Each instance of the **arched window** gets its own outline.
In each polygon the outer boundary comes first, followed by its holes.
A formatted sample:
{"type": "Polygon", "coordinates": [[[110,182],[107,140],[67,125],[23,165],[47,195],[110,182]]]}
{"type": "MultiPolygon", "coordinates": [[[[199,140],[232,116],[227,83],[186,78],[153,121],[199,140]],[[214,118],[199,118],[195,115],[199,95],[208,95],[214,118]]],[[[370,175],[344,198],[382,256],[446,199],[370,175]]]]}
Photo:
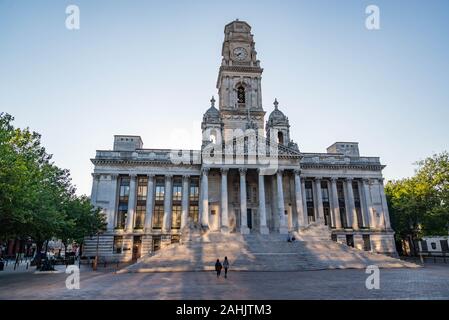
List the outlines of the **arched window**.
{"type": "Polygon", "coordinates": [[[284,137],[282,132],[278,132],[278,143],[280,144],[284,144],[284,137]]]}
{"type": "Polygon", "coordinates": [[[238,103],[245,103],[245,88],[243,86],[239,86],[237,89],[237,97],[238,103]]]}

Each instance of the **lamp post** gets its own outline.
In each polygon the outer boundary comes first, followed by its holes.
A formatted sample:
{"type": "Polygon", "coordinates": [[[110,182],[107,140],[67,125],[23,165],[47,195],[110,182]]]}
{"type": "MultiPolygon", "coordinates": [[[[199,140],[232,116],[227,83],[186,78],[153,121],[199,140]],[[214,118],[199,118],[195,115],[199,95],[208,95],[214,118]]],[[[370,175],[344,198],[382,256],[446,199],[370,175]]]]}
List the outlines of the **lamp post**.
{"type": "Polygon", "coordinates": [[[98,263],[99,247],[99,238],[100,232],[97,232],[97,237],[96,250],[96,254],[93,266],[93,270],[96,271],[97,269],[98,263]]]}

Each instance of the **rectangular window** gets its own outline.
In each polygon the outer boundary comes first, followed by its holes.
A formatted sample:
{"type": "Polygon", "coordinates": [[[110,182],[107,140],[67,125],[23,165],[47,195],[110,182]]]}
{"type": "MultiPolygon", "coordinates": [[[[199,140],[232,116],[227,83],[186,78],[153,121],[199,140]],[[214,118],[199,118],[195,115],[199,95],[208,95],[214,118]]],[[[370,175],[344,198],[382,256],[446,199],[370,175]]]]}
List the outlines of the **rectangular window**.
{"type": "Polygon", "coordinates": [[[174,181],[173,190],[173,201],[181,201],[182,199],[182,188],[181,181],[176,180],[174,181]]]}
{"type": "Polygon", "coordinates": [[[156,182],[156,189],[155,200],[158,201],[164,201],[165,189],[165,183],[163,179],[157,179],[156,182]]]}
{"type": "Polygon", "coordinates": [[[121,254],[122,253],[123,241],[123,237],[121,236],[114,236],[113,249],[113,253],[117,254],[121,254]]]}
{"type": "Polygon", "coordinates": [[[164,209],[163,205],[156,205],[154,209],[153,218],[153,228],[156,229],[161,229],[162,227],[163,218],[164,214],[164,209]]]}
{"type": "Polygon", "coordinates": [[[145,176],[139,176],[138,179],[137,197],[137,201],[146,201],[147,199],[147,198],[148,178],[145,176]]]}
{"type": "Polygon", "coordinates": [[[143,229],[146,210],[147,194],[148,182],[148,178],[145,176],[139,176],[137,182],[137,201],[136,210],[135,223],[134,227],[137,229],[143,229]]]}
{"type": "Polygon", "coordinates": [[[190,205],[189,210],[189,219],[194,222],[197,223],[199,222],[199,209],[198,205],[190,205]]]}
{"type": "Polygon", "coordinates": [[[192,179],[190,183],[190,193],[189,195],[190,201],[199,201],[199,191],[198,180],[194,179],[192,179]]]}
{"type": "Polygon", "coordinates": [[[128,205],[130,186],[130,177],[128,176],[121,176],[119,180],[119,191],[118,208],[116,224],[116,228],[118,229],[122,229],[125,227],[127,215],[128,213],[128,205]]]}
{"type": "Polygon", "coordinates": [[[181,206],[177,205],[174,205],[172,209],[172,229],[180,229],[181,225],[181,206]]]}

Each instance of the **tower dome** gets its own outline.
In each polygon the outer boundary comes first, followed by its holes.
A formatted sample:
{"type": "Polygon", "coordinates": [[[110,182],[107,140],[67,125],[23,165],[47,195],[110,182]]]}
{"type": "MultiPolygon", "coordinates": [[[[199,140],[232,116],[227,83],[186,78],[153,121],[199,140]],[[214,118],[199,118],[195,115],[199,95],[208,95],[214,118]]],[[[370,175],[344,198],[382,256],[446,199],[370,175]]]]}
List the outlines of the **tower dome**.
{"type": "Polygon", "coordinates": [[[214,97],[212,97],[211,102],[211,107],[207,110],[203,116],[203,123],[220,123],[220,114],[218,110],[218,109],[215,108],[215,101],[214,97]]]}
{"type": "Polygon", "coordinates": [[[287,125],[288,127],[289,123],[288,118],[285,116],[283,112],[278,109],[278,103],[277,99],[275,99],[274,104],[275,108],[271,113],[269,117],[267,125],[273,126],[280,125],[287,125]]]}

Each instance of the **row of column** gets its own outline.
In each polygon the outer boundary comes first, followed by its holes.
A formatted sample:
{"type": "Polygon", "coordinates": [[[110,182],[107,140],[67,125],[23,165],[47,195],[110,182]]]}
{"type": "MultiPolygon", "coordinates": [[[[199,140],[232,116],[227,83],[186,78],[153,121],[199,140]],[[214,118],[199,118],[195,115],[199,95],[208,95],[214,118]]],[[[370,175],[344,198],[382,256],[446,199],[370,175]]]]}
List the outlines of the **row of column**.
{"type": "MultiPolygon", "coordinates": [[[[130,181],[128,203],[128,212],[126,222],[126,231],[132,232],[134,228],[134,224],[137,201],[137,174],[130,174],[130,181]]],[[[164,213],[162,227],[162,232],[168,232],[171,228],[172,202],[172,192],[173,188],[172,179],[173,175],[165,175],[164,206],[164,213]]],[[[145,231],[150,231],[152,228],[152,222],[155,199],[155,174],[148,174],[147,192],[146,199],[146,208],[144,224],[145,231]]],[[[114,229],[117,210],[117,199],[118,175],[112,174],[110,187],[113,189],[108,191],[110,196],[107,221],[108,223],[107,229],[110,231],[114,229]]],[[[181,213],[181,229],[186,225],[188,217],[189,203],[189,175],[183,175],[182,184],[181,213]]],[[[93,184],[91,196],[91,200],[94,205],[97,203],[98,187],[100,175],[93,173],[93,184]]]]}
{"type": "MultiPolygon", "coordinates": [[[[308,225],[308,219],[304,180],[300,176],[301,170],[294,170],[295,202],[297,222],[297,227],[304,227],[308,225]]],[[[283,170],[281,169],[276,172],[277,186],[277,206],[279,218],[279,232],[282,234],[288,233],[288,227],[285,213],[285,209],[283,185],[283,170]]],[[[247,222],[247,211],[246,168],[239,168],[240,180],[240,231],[244,234],[249,233],[247,222]]],[[[359,229],[354,193],[352,183],[354,178],[345,178],[347,197],[345,201],[347,214],[347,221],[350,221],[350,227],[355,230],[359,229]]],[[[228,168],[221,168],[221,226],[222,230],[229,230],[228,205],[228,191],[227,184],[228,168]]],[[[260,233],[264,234],[268,233],[265,198],[265,183],[264,176],[260,170],[258,170],[258,178],[260,233]]],[[[342,228],[337,188],[337,182],[338,178],[332,177],[330,179],[331,191],[330,205],[331,213],[330,217],[334,227],[338,230],[342,228]]],[[[203,226],[209,226],[209,216],[208,179],[209,167],[202,170],[202,191],[201,189],[202,200],[201,221],[203,226]]],[[[364,195],[363,200],[362,215],[367,217],[368,222],[370,227],[375,227],[375,221],[374,212],[371,201],[368,179],[362,179],[363,193],[364,195]]],[[[324,224],[324,209],[321,188],[322,177],[314,177],[315,186],[316,217],[318,224],[324,224]]],[[[381,196],[385,228],[391,229],[383,183],[379,183],[381,196]]]]}
{"type": "MultiPolygon", "coordinates": [[[[300,170],[294,170],[294,187],[297,223],[298,228],[308,226],[308,218],[304,179],[301,179],[300,170]]],[[[200,210],[200,222],[204,227],[209,227],[209,213],[208,180],[209,168],[204,168],[201,175],[200,210]]],[[[277,206],[279,218],[279,233],[285,233],[289,232],[285,212],[283,181],[283,170],[279,169],[276,174],[277,186],[277,206]]],[[[221,168],[221,227],[223,231],[229,231],[228,200],[228,189],[227,184],[228,168],[221,168]]],[[[240,168],[240,219],[241,233],[249,233],[247,222],[247,211],[246,168],[240,168]]],[[[167,232],[171,229],[172,201],[172,175],[165,175],[164,215],[162,227],[162,232],[167,232]]],[[[258,177],[260,233],[268,234],[265,195],[265,176],[259,169],[258,177]]],[[[330,206],[333,225],[336,229],[342,229],[337,188],[337,178],[333,177],[330,180],[330,206]]],[[[353,178],[346,178],[347,202],[346,200],[347,221],[350,221],[353,229],[358,230],[358,220],[352,184],[353,178]]],[[[128,214],[126,224],[126,230],[132,232],[134,228],[134,220],[136,204],[137,175],[130,175],[130,187],[128,207],[128,214]]],[[[146,231],[151,230],[154,205],[154,175],[148,174],[145,222],[144,227],[146,231]]],[[[182,182],[181,221],[181,229],[186,225],[188,217],[189,193],[189,176],[184,174],[182,182]]],[[[108,230],[113,230],[115,221],[117,193],[117,181],[118,175],[111,175],[113,190],[109,193],[111,197],[109,203],[108,230]]],[[[375,219],[371,201],[368,179],[362,179],[363,196],[364,202],[363,211],[367,214],[370,227],[375,226],[375,219]]],[[[315,176],[316,214],[318,224],[324,224],[324,210],[321,189],[322,178],[315,176]]],[[[383,182],[379,183],[382,203],[385,228],[390,229],[390,223],[383,182]]],[[[94,178],[91,197],[93,205],[97,203],[97,198],[99,175],[93,174],[94,178]]]]}

